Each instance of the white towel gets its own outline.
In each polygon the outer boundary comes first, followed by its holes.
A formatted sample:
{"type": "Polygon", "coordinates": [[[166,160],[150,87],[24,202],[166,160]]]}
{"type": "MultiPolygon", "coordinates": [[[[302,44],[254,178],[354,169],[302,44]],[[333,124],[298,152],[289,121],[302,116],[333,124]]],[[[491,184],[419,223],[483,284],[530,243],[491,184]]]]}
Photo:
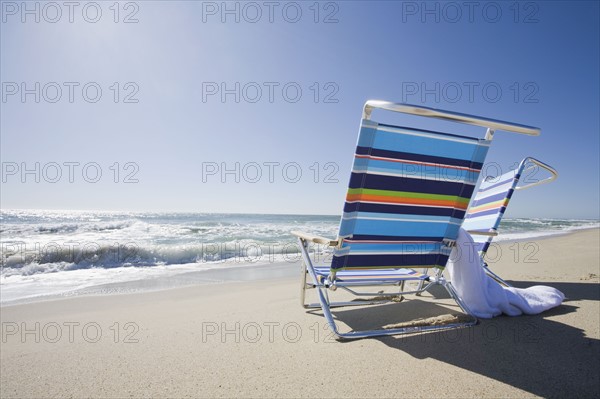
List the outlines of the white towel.
{"type": "Polygon", "coordinates": [[[554,288],[546,286],[533,286],[526,289],[507,287],[501,285],[486,274],[481,264],[481,260],[477,254],[473,255],[474,242],[470,234],[461,228],[455,245],[460,249],[454,248],[447,265],[447,269],[451,281],[457,292],[467,306],[476,317],[485,318],[492,318],[503,313],[512,316],[517,316],[523,314],[537,314],[561,304],[565,297],[563,293],[554,288]]]}

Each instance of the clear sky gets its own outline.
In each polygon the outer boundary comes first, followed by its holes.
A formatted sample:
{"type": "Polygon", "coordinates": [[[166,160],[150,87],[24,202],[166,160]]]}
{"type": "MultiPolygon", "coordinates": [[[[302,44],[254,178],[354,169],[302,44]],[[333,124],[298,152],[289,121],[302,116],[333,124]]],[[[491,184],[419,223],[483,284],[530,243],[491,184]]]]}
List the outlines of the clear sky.
{"type": "MultiPolygon", "coordinates": [[[[525,156],[533,156],[555,167],[561,173],[557,182],[519,193],[510,206],[509,217],[599,218],[599,92],[599,2],[409,2],[229,2],[155,1],[78,3],[72,7],[59,2],[2,2],[1,36],[1,108],[2,208],[153,210],[216,212],[340,214],[364,101],[374,99],[411,103],[542,127],[542,135],[534,138],[498,131],[488,157],[488,171],[507,171],[525,156]]],[[[481,129],[429,122],[426,126],[467,134],[482,134],[481,129]]],[[[415,120],[378,111],[373,119],[384,122],[411,123],[415,120]]]]}

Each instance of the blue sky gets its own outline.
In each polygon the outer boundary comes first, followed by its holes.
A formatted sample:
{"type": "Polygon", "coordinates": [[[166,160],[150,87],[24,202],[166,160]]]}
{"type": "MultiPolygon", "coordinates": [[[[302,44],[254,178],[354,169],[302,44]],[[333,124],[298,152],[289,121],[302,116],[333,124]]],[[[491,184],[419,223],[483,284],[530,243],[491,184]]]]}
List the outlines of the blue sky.
{"type": "MultiPolygon", "coordinates": [[[[2,2],[1,49],[2,100],[1,105],[2,208],[153,210],[212,212],[340,214],[363,104],[368,98],[404,102],[517,122],[542,127],[542,135],[534,138],[498,131],[488,157],[489,171],[507,171],[525,156],[533,156],[553,166],[561,173],[557,182],[518,193],[508,212],[511,217],[599,218],[599,92],[599,11],[598,2],[474,2],[471,10],[462,2],[303,2],[229,2],[225,11],[221,2],[189,2],[144,1],[119,3],[118,12],[111,2],[82,2],[71,11],[61,3],[27,2],[29,13],[24,12],[21,2],[2,2]]],[[[428,121],[424,126],[465,134],[482,134],[481,129],[428,121]]],[[[415,120],[377,111],[374,120],[409,124],[415,120]]]]}

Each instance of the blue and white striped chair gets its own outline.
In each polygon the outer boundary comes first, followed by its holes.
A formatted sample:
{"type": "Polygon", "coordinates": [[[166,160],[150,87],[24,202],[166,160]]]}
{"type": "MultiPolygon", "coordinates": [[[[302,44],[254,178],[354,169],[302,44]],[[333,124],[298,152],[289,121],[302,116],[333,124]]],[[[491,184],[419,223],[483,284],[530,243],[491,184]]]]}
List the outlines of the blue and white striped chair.
{"type": "Polygon", "coordinates": [[[471,314],[451,285],[440,273],[446,264],[464,218],[495,130],[502,130],[531,135],[539,135],[538,128],[422,107],[371,100],[365,104],[351,176],[337,239],[332,240],[300,232],[292,232],[298,237],[303,260],[301,304],[306,308],[321,308],[332,331],[338,338],[362,338],[371,336],[401,334],[464,327],[475,324],[477,320],[472,316],[469,321],[440,325],[424,325],[342,333],[338,329],[331,311],[332,307],[381,303],[383,299],[393,300],[405,294],[422,292],[435,285],[443,285],[466,314],[471,314]],[[374,108],[486,127],[487,131],[483,139],[378,123],[370,119],[374,108]],[[331,265],[327,267],[315,266],[309,254],[310,242],[335,247],[331,265]],[[339,288],[357,296],[378,296],[370,301],[331,302],[328,292],[339,288]],[[397,286],[400,291],[391,293],[358,291],[362,287],[380,287],[397,286]],[[305,297],[306,289],[316,288],[319,303],[306,304],[305,297]],[[403,290],[405,281],[426,281],[427,285],[408,291],[403,290]],[[432,276],[414,270],[422,268],[439,270],[432,276]]]}
{"type": "Polygon", "coordinates": [[[526,189],[542,184],[548,183],[556,179],[558,174],[554,168],[534,158],[528,157],[521,161],[516,169],[496,177],[488,176],[482,181],[469,209],[462,227],[471,234],[476,245],[474,250],[478,252],[482,259],[482,264],[485,268],[487,274],[505,286],[511,285],[489,269],[485,260],[485,256],[494,238],[498,233],[498,229],[508,205],[515,191],[526,189]],[[535,178],[539,169],[544,169],[549,172],[550,176],[539,180],[535,178]],[[519,186],[520,178],[529,171],[531,175],[523,184],[519,186]]]}

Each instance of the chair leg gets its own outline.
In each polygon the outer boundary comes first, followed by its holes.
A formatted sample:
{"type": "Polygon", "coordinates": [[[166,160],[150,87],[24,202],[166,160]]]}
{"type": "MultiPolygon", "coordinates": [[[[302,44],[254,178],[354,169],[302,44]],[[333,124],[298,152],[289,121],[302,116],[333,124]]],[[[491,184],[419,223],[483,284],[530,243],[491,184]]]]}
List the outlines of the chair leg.
{"type": "Polygon", "coordinates": [[[444,281],[443,285],[451,296],[459,306],[463,312],[470,316],[474,319],[474,322],[469,325],[473,325],[477,323],[477,319],[472,313],[468,307],[462,300],[452,285],[451,282],[445,281],[444,281]]]}
{"type": "Polygon", "coordinates": [[[512,285],[507,282],[488,268],[487,266],[484,266],[484,271],[485,269],[486,274],[499,283],[507,287],[512,287],[512,285]]]}
{"type": "MultiPolygon", "coordinates": [[[[418,285],[418,290],[419,292],[415,294],[417,296],[421,296],[424,289],[425,281],[423,280],[421,280],[418,285]]],[[[423,268],[422,271],[423,274],[428,274],[428,270],[429,271],[427,268],[423,268]]]]}
{"type": "Polygon", "coordinates": [[[304,261],[302,261],[301,272],[301,281],[300,294],[300,298],[301,306],[305,308],[306,308],[306,304],[305,300],[306,296],[306,277],[308,273],[306,265],[304,261]]]}

